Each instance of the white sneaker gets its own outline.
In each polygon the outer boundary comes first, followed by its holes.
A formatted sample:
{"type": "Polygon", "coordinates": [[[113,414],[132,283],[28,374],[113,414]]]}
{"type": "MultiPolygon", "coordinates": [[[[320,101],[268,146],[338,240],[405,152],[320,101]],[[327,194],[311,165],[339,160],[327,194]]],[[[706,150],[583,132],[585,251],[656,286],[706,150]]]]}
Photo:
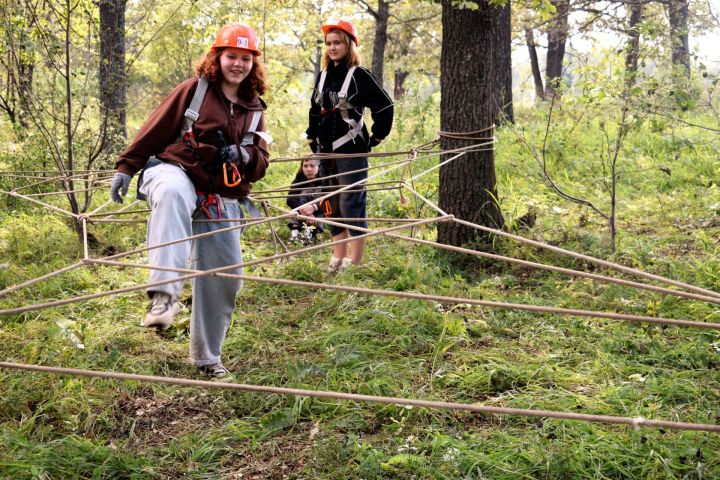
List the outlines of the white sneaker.
{"type": "Polygon", "coordinates": [[[346,257],[346,258],[343,259],[342,263],[338,269],[338,272],[341,272],[345,270],[348,266],[352,265],[352,261],[351,259],[346,257]]]}
{"type": "Polygon", "coordinates": [[[327,273],[331,274],[337,272],[343,268],[344,268],[344,261],[349,259],[342,259],[332,256],[330,260],[330,262],[327,269],[327,273]]]}
{"type": "Polygon", "coordinates": [[[218,363],[207,365],[203,365],[198,367],[201,373],[208,376],[216,378],[221,378],[230,375],[230,371],[226,368],[225,368],[221,362],[216,362],[218,363]]]}
{"type": "Polygon", "coordinates": [[[152,299],[151,307],[149,312],[144,319],[143,326],[148,327],[163,327],[171,325],[180,308],[178,302],[173,300],[169,295],[159,292],[154,292],[152,299]]]}

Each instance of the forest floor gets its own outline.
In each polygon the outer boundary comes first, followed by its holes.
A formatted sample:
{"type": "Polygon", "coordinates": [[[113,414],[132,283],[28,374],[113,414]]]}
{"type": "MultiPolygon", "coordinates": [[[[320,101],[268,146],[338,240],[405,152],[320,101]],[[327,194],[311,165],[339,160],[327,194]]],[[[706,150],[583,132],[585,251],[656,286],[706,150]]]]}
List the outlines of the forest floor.
{"type": "MultiPolygon", "coordinates": [[[[720,434],[633,427],[543,418],[477,414],[388,405],[217,390],[0,370],[0,478],[219,478],[238,479],[365,478],[720,478],[720,434]]],[[[700,423],[720,424],[720,335],[716,331],[496,309],[246,282],[224,348],[224,362],[240,383],[700,423]]],[[[611,254],[604,222],[585,208],[564,202],[541,183],[520,141],[502,129],[497,161],[500,202],[508,221],[535,207],[538,221],[521,235],[717,291],[720,287],[720,194],[716,151],[699,137],[689,141],[644,130],[629,138],[625,151],[627,166],[620,185],[618,249],[611,254]]],[[[388,290],[717,322],[720,314],[715,305],[444,252],[388,238],[370,239],[365,264],[331,277],[324,271],[329,252],[323,251],[248,269],[247,274],[388,290]]],[[[139,326],[148,305],[143,291],[0,318],[0,361],[202,379],[187,362],[190,297],[187,285],[177,323],[161,334],[139,326]]],[[[6,197],[0,207],[0,289],[72,263],[83,256],[76,237],[61,217],[6,197]]],[[[135,285],[147,279],[143,270],[88,266],[0,298],[1,309],[135,285]]],[[[557,175],[573,193],[606,202],[606,186],[593,178],[603,170],[590,162],[591,140],[573,137],[551,147],[557,152],[557,175]]],[[[498,237],[491,247],[498,254],[597,273],[611,274],[591,264],[498,237]]],[[[122,251],[143,244],[144,227],[105,225],[93,230],[103,243],[122,251]]],[[[370,194],[371,216],[413,217],[415,204],[401,205],[396,191],[370,194]]],[[[245,231],[243,245],[246,261],[275,253],[266,227],[245,231]]],[[[288,183],[296,166],[283,165],[257,188],[288,183]]],[[[418,182],[417,189],[436,199],[436,177],[418,182]]],[[[435,239],[434,226],[418,229],[420,238],[435,239]]],[[[276,229],[287,236],[283,222],[276,229]]]]}

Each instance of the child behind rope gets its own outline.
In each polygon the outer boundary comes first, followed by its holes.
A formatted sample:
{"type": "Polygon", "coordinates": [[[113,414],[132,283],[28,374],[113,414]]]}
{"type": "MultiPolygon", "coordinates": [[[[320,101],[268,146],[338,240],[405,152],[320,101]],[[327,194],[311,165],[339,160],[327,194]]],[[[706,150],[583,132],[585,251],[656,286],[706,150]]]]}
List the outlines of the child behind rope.
{"type": "MultiPolygon", "coordinates": [[[[323,217],[323,212],[318,202],[313,202],[323,196],[321,180],[318,175],[321,160],[315,159],[306,159],[301,161],[301,164],[292,183],[291,189],[287,197],[286,203],[290,208],[295,209],[302,215],[318,217],[323,217]]],[[[317,234],[323,232],[323,224],[312,220],[307,221],[295,219],[287,225],[291,231],[290,242],[316,243],[317,234]]]]}

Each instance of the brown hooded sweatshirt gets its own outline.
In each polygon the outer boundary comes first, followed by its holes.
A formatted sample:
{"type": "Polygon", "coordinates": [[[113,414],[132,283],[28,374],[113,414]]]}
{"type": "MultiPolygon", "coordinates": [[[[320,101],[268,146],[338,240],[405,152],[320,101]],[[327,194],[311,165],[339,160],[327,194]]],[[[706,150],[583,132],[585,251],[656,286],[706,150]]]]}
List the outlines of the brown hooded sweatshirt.
{"type": "MultiPolygon", "coordinates": [[[[240,171],[243,181],[235,187],[226,187],[223,182],[223,174],[218,158],[220,147],[218,131],[222,132],[227,143],[241,145],[243,137],[250,127],[253,112],[265,110],[266,104],[257,96],[250,100],[240,99],[238,103],[230,102],[223,94],[217,82],[211,82],[199,112],[199,116],[193,127],[194,137],[188,141],[177,140],[183,126],[184,114],[190,103],[198,84],[198,77],[193,77],[179,84],[149,117],[137,134],[131,145],[121,154],[116,164],[117,170],[132,176],[144,167],[149,157],[154,155],[160,160],[177,163],[183,167],[199,192],[213,193],[232,198],[245,198],[251,189],[251,184],[264,176],[269,163],[269,156],[265,140],[254,134],[253,144],[245,146],[250,158],[248,164],[241,166],[240,171]]],[[[265,131],[264,114],[260,121],[258,131],[265,131]]]]}

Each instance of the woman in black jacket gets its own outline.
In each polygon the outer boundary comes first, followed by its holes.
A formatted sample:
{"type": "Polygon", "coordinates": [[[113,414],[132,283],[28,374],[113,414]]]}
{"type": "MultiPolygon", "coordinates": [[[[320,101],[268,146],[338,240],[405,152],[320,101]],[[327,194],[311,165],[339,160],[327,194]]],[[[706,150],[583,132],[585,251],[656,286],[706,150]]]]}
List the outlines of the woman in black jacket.
{"type": "MultiPolygon", "coordinates": [[[[366,154],[390,133],[393,119],[393,102],[367,69],[360,66],[360,58],[356,48],[359,42],[356,28],[350,21],[328,21],[322,27],[325,37],[326,50],[323,59],[323,70],[316,80],[311,103],[307,133],[308,142],[315,153],[358,154],[351,158],[323,159],[322,176],[334,176],[326,180],[327,185],[339,187],[352,184],[367,178],[368,160],[366,154]],[[373,122],[371,135],[364,124],[363,117],[365,107],[370,109],[373,122]]],[[[333,202],[331,217],[340,218],[357,218],[357,221],[345,221],[348,225],[367,228],[366,193],[363,183],[337,195],[337,201],[333,202]]],[[[358,265],[362,262],[366,238],[359,238],[347,243],[334,245],[328,271],[333,274],[350,263],[358,265]]],[[[355,237],[364,233],[359,230],[330,226],[333,241],[355,237]]]]}

